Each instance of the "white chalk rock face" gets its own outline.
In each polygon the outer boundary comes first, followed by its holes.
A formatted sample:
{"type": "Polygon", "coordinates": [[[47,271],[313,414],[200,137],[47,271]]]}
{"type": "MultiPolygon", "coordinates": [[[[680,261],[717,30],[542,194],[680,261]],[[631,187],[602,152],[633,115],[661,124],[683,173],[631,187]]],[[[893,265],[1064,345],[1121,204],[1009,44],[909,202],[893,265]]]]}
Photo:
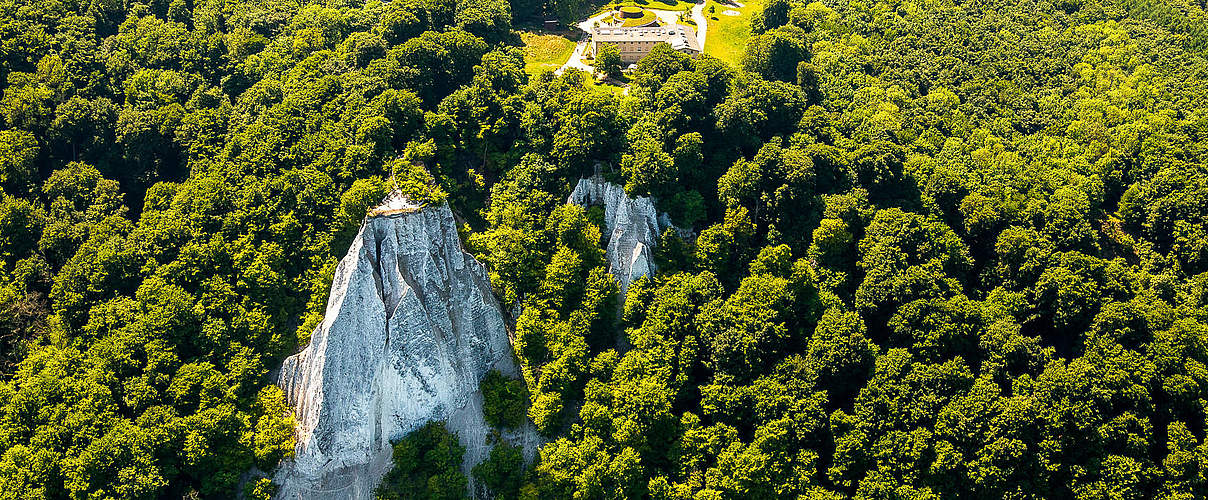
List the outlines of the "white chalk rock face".
{"type": "MultiPolygon", "coordinates": [[[[373,490],[391,466],[391,442],[432,420],[443,420],[467,448],[463,468],[466,472],[490,453],[485,441],[489,429],[483,418],[479,382],[492,367],[510,375],[517,373],[503,318],[482,265],[462,249],[454,218],[447,205],[425,207],[403,206],[392,197],[367,220],[336,270],[324,319],[314,332],[309,347],[285,360],[278,380],[295,412],[297,440],[296,457],[281,466],[275,480],[280,486],[278,499],[371,499],[373,490]]],[[[506,437],[523,445],[531,458],[538,441],[531,425],[506,437]]]]}
{"type": "Polygon", "coordinates": [[[639,278],[653,273],[656,269],[652,253],[657,244],[661,231],[672,225],[666,213],[660,215],[651,199],[646,197],[629,197],[622,186],[608,182],[598,175],[579,181],[566,202],[586,206],[603,206],[605,210],[605,231],[608,238],[606,255],[609,265],[609,272],[618,279],[623,297],[630,284],[639,278]]]}

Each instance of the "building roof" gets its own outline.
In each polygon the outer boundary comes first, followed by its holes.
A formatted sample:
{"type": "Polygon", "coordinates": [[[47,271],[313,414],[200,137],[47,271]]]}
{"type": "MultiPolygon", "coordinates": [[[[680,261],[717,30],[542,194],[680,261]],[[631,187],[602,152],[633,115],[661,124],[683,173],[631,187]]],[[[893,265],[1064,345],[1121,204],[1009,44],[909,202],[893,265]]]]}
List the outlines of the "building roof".
{"type": "Polygon", "coordinates": [[[667,26],[647,27],[632,27],[628,28],[616,27],[601,27],[594,30],[593,41],[602,42],[661,41],[668,43],[674,50],[690,49],[696,52],[701,52],[694,28],[683,25],[675,24],[667,26]]]}

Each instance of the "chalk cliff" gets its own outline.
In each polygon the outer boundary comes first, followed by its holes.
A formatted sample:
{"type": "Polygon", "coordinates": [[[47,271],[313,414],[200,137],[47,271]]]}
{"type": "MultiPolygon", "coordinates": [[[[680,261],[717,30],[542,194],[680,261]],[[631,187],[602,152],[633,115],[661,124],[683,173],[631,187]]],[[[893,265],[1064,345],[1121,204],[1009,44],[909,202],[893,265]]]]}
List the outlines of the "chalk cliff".
{"type": "Polygon", "coordinates": [[[579,181],[566,202],[586,206],[602,205],[605,210],[605,234],[609,237],[606,249],[606,258],[609,263],[609,270],[619,282],[623,296],[629,285],[642,276],[652,274],[655,269],[652,252],[657,245],[661,231],[672,226],[669,216],[658,212],[652,200],[646,197],[629,197],[622,186],[608,182],[598,175],[579,181]]]}
{"type": "MultiPolygon", "coordinates": [[[[281,486],[278,499],[367,499],[391,465],[391,442],[431,420],[445,420],[467,449],[463,468],[466,472],[489,454],[479,381],[492,367],[513,375],[517,373],[501,310],[492,293],[487,274],[481,264],[462,249],[454,218],[448,206],[414,207],[394,194],[367,218],[354,242],[337,267],[323,321],[314,331],[310,345],[284,362],[278,381],[295,411],[297,439],[296,458],[282,465],[275,479],[281,486]]],[[[539,443],[531,426],[504,437],[523,445],[530,458],[539,443]]]]}

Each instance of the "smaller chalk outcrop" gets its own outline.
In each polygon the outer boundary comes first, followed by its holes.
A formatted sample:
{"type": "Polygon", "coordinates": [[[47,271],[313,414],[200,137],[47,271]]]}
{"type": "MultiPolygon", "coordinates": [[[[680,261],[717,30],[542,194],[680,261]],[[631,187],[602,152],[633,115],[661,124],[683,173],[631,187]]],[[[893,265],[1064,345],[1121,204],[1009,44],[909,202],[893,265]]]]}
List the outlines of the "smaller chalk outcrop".
{"type": "Polygon", "coordinates": [[[652,252],[657,245],[661,232],[672,225],[668,214],[659,213],[650,197],[629,197],[622,186],[606,181],[599,175],[579,180],[567,202],[584,206],[603,206],[605,210],[604,230],[608,238],[606,257],[609,264],[609,272],[618,279],[623,297],[632,282],[643,276],[651,274],[656,270],[652,252]]]}

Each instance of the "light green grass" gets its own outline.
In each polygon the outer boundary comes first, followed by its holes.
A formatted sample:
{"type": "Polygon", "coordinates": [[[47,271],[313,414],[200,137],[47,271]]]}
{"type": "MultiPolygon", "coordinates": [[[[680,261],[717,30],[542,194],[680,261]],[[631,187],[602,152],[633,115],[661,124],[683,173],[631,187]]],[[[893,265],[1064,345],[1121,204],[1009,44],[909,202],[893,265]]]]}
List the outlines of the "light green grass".
{"type": "Polygon", "coordinates": [[[658,0],[642,0],[638,1],[632,0],[621,0],[623,1],[606,4],[595,11],[595,14],[613,10],[616,5],[624,7],[629,6],[634,6],[646,9],[677,11],[683,11],[694,5],[694,2],[678,1],[674,1],[666,2],[658,0]]]}
{"type": "Polygon", "coordinates": [[[656,20],[656,14],[648,9],[642,12],[641,17],[635,18],[623,18],[622,27],[644,26],[651,23],[656,20]]]}
{"type": "Polygon", "coordinates": [[[576,43],[566,38],[558,35],[535,32],[520,32],[521,37],[525,45],[524,49],[525,59],[525,71],[531,75],[536,75],[548,71],[553,71],[565,64],[574,50],[576,43]]]}
{"type": "MultiPolygon", "coordinates": [[[[583,71],[582,80],[583,86],[588,89],[600,89],[610,92],[619,96],[624,94],[624,87],[603,82],[597,81],[594,75],[583,71]]],[[[628,81],[628,78],[623,78],[623,81],[628,81]]]]}
{"type": "Polygon", "coordinates": [[[720,3],[715,0],[708,0],[703,13],[709,23],[704,52],[738,67],[741,63],[741,59],[746,45],[750,37],[750,25],[752,14],[761,10],[763,5],[762,0],[748,0],[743,7],[739,8],[720,3]],[[722,13],[727,10],[735,10],[742,13],[738,16],[728,16],[722,13]],[[709,13],[709,7],[715,7],[715,12],[709,13]]]}
{"type": "Polygon", "coordinates": [[[593,87],[603,89],[613,93],[619,96],[624,94],[624,87],[614,85],[606,83],[596,82],[593,78],[589,78],[587,84],[588,87],[593,87]]]}

